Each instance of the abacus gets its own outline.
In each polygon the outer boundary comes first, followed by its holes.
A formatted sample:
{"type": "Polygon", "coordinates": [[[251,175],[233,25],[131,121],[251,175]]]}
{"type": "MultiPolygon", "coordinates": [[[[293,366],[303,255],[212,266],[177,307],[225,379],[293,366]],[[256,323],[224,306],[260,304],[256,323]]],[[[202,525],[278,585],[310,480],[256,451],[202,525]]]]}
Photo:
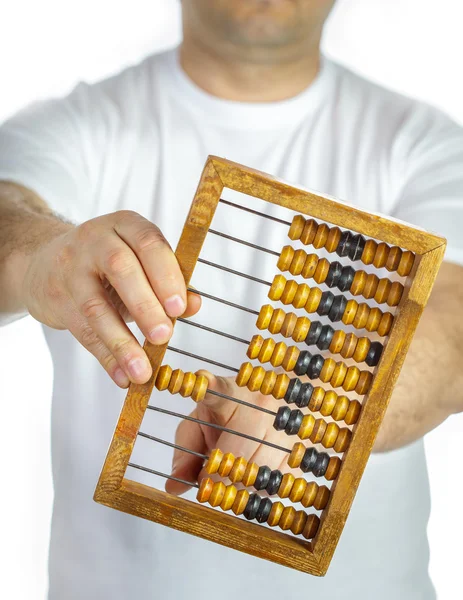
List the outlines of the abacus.
{"type": "Polygon", "coordinates": [[[205,305],[193,319],[178,318],[174,324],[174,337],[165,346],[154,346],[145,341],[144,347],[153,366],[153,377],[144,385],[131,384],[94,495],[97,502],[314,575],[325,575],[336,547],[417,323],[429,296],[446,248],[444,239],[411,226],[293,186],[268,175],[212,155],[206,163],[175,253],[188,286],[198,266],[210,273],[194,291],[207,303],[250,318],[244,338],[230,329],[235,317],[226,317],[228,327],[216,328],[204,324],[205,305]],[[216,447],[206,454],[150,434],[141,428],[147,415],[190,421],[272,448],[286,456],[283,466],[277,469],[216,447]],[[223,402],[237,403],[271,421],[278,438],[262,439],[255,433],[234,430],[177,410],[175,402],[191,402],[190,409],[201,404],[210,393],[223,402]],[[200,481],[182,481],[167,471],[137,463],[132,455],[139,440],[153,444],[152,459],[161,445],[191,454],[204,463],[200,481]],[[203,257],[204,243],[211,238],[252,253],[259,277],[203,257]],[[215,343],[208,342],[209,356],[202,350],[188,351],[173,345],[178,327],[186,329],[186,339],[194,345],[198,332],[237,346],[236,355],[242,354],[241,365],[214,357],[215,343]],[[233,373],[237,389],[251,392],[246,399],[209,390],[207,373],[182,370],[184,359],[233,373]],[[184,499],[133,479],[140,470],[144,475],[177,480],[196,489],[196,500],[184,499]],[[279,229],[281,235],[265,235],[263,240],[246,240],[242,231],[248,218],[279,229]],[[258,304],[228,295],[239,284],[254,286],[258,304]],[[225,273],[231,284],[215,294],[204,287],[213,282],[215,273],[225,273]],[[227,209],[226,221],[234,231],[233,235],[215,228],[215,214],[227,209]],[[260,272],[263,255],[274,261],[270,277],[260,272]],[[167,393],[168,409],[154,404],[167,393]],[[252,402],[253,394],[259,393],[264,401],[252,402]],[[230,194],[247,200],[243,202],[229,200],[230,194]],[[276,247],[275,240],[280,238],[288,242],[276,247]]]}

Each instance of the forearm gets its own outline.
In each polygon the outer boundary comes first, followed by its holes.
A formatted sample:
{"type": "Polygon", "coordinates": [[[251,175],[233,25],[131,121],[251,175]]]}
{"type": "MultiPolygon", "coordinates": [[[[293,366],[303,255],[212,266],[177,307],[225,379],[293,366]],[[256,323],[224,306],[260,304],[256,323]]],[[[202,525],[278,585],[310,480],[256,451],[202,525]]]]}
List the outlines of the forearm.
{"type": "Polygon", "coordinates": [[[439,274],[433,291],[421,319],[407,356],[375,445],[375,451],[391,450],[405,445],[421,437],[441,423],[450,415],[463,410],[463,342],[463,321],[461,317],[463,305],[463,268],[449,263],[444,263],[439,274]]]}
{"type": "Polygon", "coordinates": [[[26,312],[21,293],[22,283],[29,264],[30,258],[36,249],[72,227],[54,215],[43,200],[31,191],[15,184],[0,181],[0,323],[4,323],[26,312]]]}

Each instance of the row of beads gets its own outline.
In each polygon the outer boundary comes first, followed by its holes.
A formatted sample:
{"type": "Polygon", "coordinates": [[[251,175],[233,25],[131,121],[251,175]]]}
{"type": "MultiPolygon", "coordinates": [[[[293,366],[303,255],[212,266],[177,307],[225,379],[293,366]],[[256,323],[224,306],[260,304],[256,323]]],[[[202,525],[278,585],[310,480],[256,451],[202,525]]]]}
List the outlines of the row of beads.
{"type": "Polygon", "coordinates": [[[278,526],[283,530],[291,530],[294,535],[302,535],[307,539],[312,539],[316,534],[319,524],[319,517],[314,514],[307,515],[304,511],[296,511],[292,506],[286,507],[280,502],[273,503],[269,498],[262,498],[257,494],[251,494],[245,489],[238,490],[234,485],[225,486],[223,482],[214,483],[210,478],[204,478],[201,482],[197,497],[198,502],[203,503],[207,502],[214,507],[220,506],[224,511],[232,510],[236,516],[242,514],[249,520],[255,519],[260,523],[267,523],[270,527],[278,526]]]}
{"type": "MultiPolygon", "coordinates": [[[[305,414],[298,409],[291,410],[288,406],[284,406],[279,408],[273,424],[274,428],[279,431],[284,431],[288,435],[293,435],[297,434],[300,439],[310,439],[314,444],[319,443],[326,448],[333,448],[336,452],[341,453],[347,450],[352,435],[350,429],[346,428],[341,428],[334,422],[327,423],[324,419],[317,419],[311,414],[305,414]]],[[[358,414],[354,416],[356,421],[358,418],[358,414]]]]}
{"type": "Polygon", "coordinates": [[[222,477],[227,478],[233,483],[241,483],[246,487],[253,487],[258,491],[264,490],[270,495],[276,494],[281,498],[289,498],[293,503],[300,502],[305,508],[313,506],[318,510],[324,509],[330,496],[330,490],[325,486],[320,486],[314,482],[308,482],[303,478],[296,478],[290,473],[283,474],[278,470],[272,470],[267,466],[259,466],[255,463],[248,463],[243,457],[237,458],[231,453],[224,454],[220,449],[213,449],[205,466],[206,472],[211,475],[217,473],[222,477]]]}
{"type": "Polygon", "coordinates": [[[383,242],[379,243],[371,239],[367,240],[361,235],[356,235],[349,231],[342,232],[338,227],[330,227],[323,223],[319,224],[314,219],[307,219],[300,215],[296,215],[293,220],[288,235],[291,240],[299,240],[306,245],[313,245],[316,249],[324,248],[329,252],[335,252],[341,257],[347,256],[352,260],[360,260],[367,265],[372,264],[378,268],[384,267],[390,271],[396,271],[401,276],[408,276],[414,264],[415,255],[409,251],[403,251],[397,246],[390,246],[383,242]]]}
{"type": "Polygon", "coordinates": [[[319,284],[324,283],[330,288],[336,287],[343,292],[348,291],[355,296],[360,295],[367,299],[373,299],[380,304],[385,302],[390,306],[397,306],[401,299],[404,287],[400,282],[392,282],[387,278],[379,278],[373,273],[369,274],[362,270],[355,271],[351,266],[344,266],[338,261],[330,262],[325,258],[321,258],[316,254],[308,254],[302,249],[295,250],[290,246],[284,246],[276,266],[282,271],[288,271],[293,275],[301,275],[307,279],[313,278],[319,284]]]}
{"type": "Polygon", "coordinates": [[[191,397],[195,402],[199,402],[203,400],[206,394],[209,384],[208,380],[204,375],[200,375],[189,372],[184,373],[181,369],[177,369],[173,370],[169,365],[164,365],[160,367],[155,380],[155,386],[160,392],[168,389],[171,394],[179,393],[184,397],[191,397]]]}
{"type": "MultiPolygon", "coordinates": [[[[355,390],[357,394],[362,395],[366,394],[370,388],[372,379],[372,373],[368,371],[361,371],[355,366],[348,367],[342,362],[337,362],[330,358],[325,359],[320,355],[312,355],[307,351],[301,351],[301,366],[297,373],[306,375],[312,379],[320,379],[325,383],[329,383],[333,388],[342,387],[346,391],[355,390]]],[[[235,382],[241,387],[246,387],[251,391],[260,391],[265,395],[269,394],[277,398],[284,398],[290,379],[283,373],[278,375],[272,371],[267,371],[261,366],[255,367],[249,362],[242,364],[235,382]]]]}
{"type": "Polygon", "coordinates": [[[389,312],[383,312],[377,307],[372,308],[366,303],[358,303],[355,299],[348,300],[342,295],[335,296],[331,291],[322,292],[318,287],[311,288],[305,283],[299,284],[294,280],[287,280],[281,275],[276,275],[271,285],[268,296],[271,300],[280,301],[284,304],[291,304],[296,308],[303,308],[309,313],[317,312],[320,316],[327,315],[332,322],[342,321],[346,325],[350,324],[359,329],[364,328],[371,332],[378,331],[378,335],[387,335],[392,325],[393,315],[389,312]]]}
{"type": "Polygon", "coordinates": [[[365,362],[370,366],[376,366],[381,355],[383,347],[380,342],[372,342],[366,337],[359,337],[352,333],[347,333],[342,330],[335,330],[329,325],[324,325],[319,321],[312,321],[307,317],[299,317],[294,313],[286,313],[281,309],[275,309],[269,304],[262,306],[257,319],[256,326],[261,330],[267,329],[273,334],[280,334],[286,337],[290,337],[297,342],[303,341],[308,345],[315,345],[321,350],[329,350],[333,354],[340,354],[345,358],[352,358],[357,362],[365,362]]]}

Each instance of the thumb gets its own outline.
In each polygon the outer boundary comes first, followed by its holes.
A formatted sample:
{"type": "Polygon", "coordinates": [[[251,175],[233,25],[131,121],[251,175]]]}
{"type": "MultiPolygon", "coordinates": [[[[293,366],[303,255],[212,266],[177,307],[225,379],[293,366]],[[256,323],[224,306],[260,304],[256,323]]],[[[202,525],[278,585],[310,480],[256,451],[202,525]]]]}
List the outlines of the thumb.
{"type": "Polygon", "coordinates": [[[208,390],[202,404],[208,408],[217,423],[222,425],[228,422],[238,407],[238,403],[230,399],[239,399],[240,389],[231,377],[223,377],[214,375],[207,371],[201,370],[196,374],[203,374],[208,380],[208,390]]]}

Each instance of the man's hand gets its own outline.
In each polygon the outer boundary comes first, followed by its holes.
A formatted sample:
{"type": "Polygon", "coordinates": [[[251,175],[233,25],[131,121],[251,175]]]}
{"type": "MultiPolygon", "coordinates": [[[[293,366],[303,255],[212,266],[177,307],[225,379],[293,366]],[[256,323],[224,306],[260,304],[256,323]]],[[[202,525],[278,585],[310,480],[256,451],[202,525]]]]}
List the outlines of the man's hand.
{"type": "Polygon", "coordinates": [[[187,293],[185,283],[175,255],[159,229],[136,212],[120,211],[93,219],[68,230],[37,249],[32,255],[22,287],[22,299],[30,314],[39,321],[53,328],[69,330],[81,344],[95,356],[115,382],[122,387],[127,387],[130,381],[143,384],[151,377],[152,370],[146,354],[123,320],[134,320],[147,339],[154,344],[165,344],[172,336],[172,323],[169,317],[195,314],[200,308],[200,296],[187,293]]]}

